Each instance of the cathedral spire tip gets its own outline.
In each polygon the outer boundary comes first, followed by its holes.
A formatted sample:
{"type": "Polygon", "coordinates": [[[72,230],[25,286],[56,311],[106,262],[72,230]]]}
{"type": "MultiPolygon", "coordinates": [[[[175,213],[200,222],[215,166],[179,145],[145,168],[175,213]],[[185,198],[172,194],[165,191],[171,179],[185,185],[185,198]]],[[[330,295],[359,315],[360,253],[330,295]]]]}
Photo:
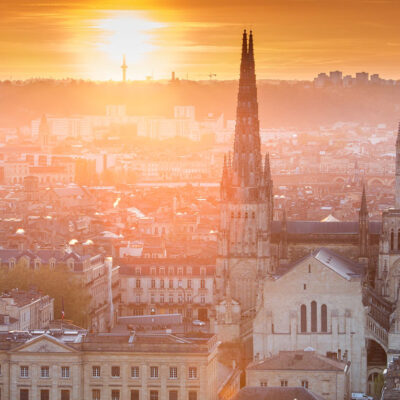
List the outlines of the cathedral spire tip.
{"type": "Polygon", "coordinates": [[[365,184],[363,181],[363,186],[361,202],[360,212],[362,213],[366,213],[368,212],[367,209],[366,192],[365,188],[365,184]]]}

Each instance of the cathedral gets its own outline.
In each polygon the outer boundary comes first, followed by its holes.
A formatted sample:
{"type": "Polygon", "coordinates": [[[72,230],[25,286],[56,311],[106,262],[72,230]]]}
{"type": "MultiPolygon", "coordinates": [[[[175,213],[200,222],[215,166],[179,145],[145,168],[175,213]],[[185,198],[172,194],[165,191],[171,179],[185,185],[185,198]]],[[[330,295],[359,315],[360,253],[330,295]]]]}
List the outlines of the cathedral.
{"type": "Polygon", "coordinates": [[[221,202],[216,280],[217,296],[215,330],[222,341],[240,341],[245,344],[248,360],[263,360],[285,350],[292,351],[310,348],[322,355],[345,362],[348,367],[351,392],[373,392],[374,381],[392,359],[400,353],[400,126],[396,147],[396,193],[395,208],[383,212],[381,222],[369,222],[365,186],[362,190],[358,221],[339,222],[287,221],[284,210],[280,221],[273,220],[273,185],[268,154],[261,155],[253,34],[243,34],[234,146],[233,152],[225,157],[220,188],[221,202]]]}

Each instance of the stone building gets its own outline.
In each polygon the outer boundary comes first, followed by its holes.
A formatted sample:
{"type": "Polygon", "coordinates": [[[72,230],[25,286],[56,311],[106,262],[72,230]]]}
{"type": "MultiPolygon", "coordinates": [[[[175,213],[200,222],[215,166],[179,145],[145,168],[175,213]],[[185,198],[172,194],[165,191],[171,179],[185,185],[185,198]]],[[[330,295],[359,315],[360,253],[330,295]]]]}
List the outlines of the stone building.
{"type": "Polygon", "coordinates": [[[324,248],[323,248],[272,275],[264,281],[263,298],[253,324],[253,335],[254,357],[261,359],[268,358],[284,350],[288,351],[303,350],[311,346],[318,354],[333,356],[339,360],[351,363],[351,391],[362,392],[366,389],[367,375],[366,313],[364,308],[361,283],[365,267],[324,248]]]}
{"type": "Polygon", "coordinates": [[[246,386],[279,387],[302,387],[308,389],[327,400],[347,399],[349,395],[349,368],[347,364],[341,361],[335,360],[319,355],[311,349],[306,351],[282,351],[278,354],[267,359],[250,364],[246,369],[246,386]]]}
{"type": "Polygon", "coordinates": [[[77,277],[87,289],[91,297],[89,324],[92,330],[97,331],[105,331],[114,325],[115,314],[120,300],[120,289],[119,266],[113,265],[113,261],[111,257],[105,257],[100,254],[86,254],[73,251],[65,251],[46,249],[29,250],[7,249],[0,249],[0,268],[6,269],[10,269],[14,268],[18,265],[24,266],[29,269],[50,268],[50,269],[67,267],[69,271],[77,277]]]}
{"type": "Polygon", "coordinates": [[[253,36],[250,31],[249,42],[245,31],[243,38],[234,146],[233,156],[225,159],[220,189],[221,197],[220,222],[216,276],[219,300],[221,301],[225,295],[226,282],[229,281],[233,298],[240,302],[243,311],[254,310],[258,288],[258,283],[270,270],[270,240],[272,216],[272,183],[268,155],[266,155],[264,165],[262,161],[259,128],[257,95],[253,41],[253,36]]]}
{"type": "Polygon", "coordinates": [[[88,334],[84,331],[66,331],[54,330],[46,333],[40,332],[24,332],[0,334],[0,361],[1,369],[0,384],[1,398],[20,400],[47,400],[51,399],[72,400],[97,400],[102,399],[123,400],[217,400],[218,389],[220,384],[217,379],[217,341],[215,336],[207,335],[194,339],[166,334],[151,335],[130,333],[124,334],[88,334]]]}
{"type": "Polygon", "coordinates": [[[133,315],[178,313],[189,319],[199,319],[207,322],[209,316],[209,311],[214,303],[214,290],[215,265],[209,260],[185,259],[159,259],[139,258],[128,265],[121,265],[120,269],[121,287],[121,315],[133,315]]]}
{"type": "Polygon", "coordinates": [[[50,323],[54,318],[54,300],[47,295],[43,295],[33,290],[25,291],[14,289],[8,293],[0,295],[0,313],[3,317],[3,326],[8,329],[24,330],[33,329],[39,329],[48,328],[50,323]]]}

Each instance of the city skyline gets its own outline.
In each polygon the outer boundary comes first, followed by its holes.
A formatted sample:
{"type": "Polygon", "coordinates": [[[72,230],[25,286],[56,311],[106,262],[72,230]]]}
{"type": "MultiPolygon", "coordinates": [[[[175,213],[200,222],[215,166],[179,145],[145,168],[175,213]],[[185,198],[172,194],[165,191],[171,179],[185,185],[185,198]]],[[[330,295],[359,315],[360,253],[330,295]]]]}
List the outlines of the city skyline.
{"type": "Polygon", "coordinates": [[[209,74],[216,74],[216,79],[234,79],[237,73],[237,35],[246,27],[253,29],[257,34],[258,79],[312,79],[321,71],[345,70],[348,75],[363,71],[378,73],[384,78],[400,79],[397,69],[400,56],[398,49],[400,44],[395,41],[399,7],[395,1],[382,2],[361,0],[332,2],[302,1],[291,0],[262,2],[253,0],[250,5],[222,0],[216,3],[187,4],[181,1],[119,2],[100,1],[42,2],[21,1],[17,3],[6,0],[0,7],[1,33],[0,55],[4,61],[0,71],[0,79],[28,79],[34,77],[64,78],[68,77],[98,80],[120,80],[122,55],[126,54],[128,67],[127,80],[137,80],[152,76],[156,79],[169,78],[173,70],[179,78],[208,79],[209,74]]]}

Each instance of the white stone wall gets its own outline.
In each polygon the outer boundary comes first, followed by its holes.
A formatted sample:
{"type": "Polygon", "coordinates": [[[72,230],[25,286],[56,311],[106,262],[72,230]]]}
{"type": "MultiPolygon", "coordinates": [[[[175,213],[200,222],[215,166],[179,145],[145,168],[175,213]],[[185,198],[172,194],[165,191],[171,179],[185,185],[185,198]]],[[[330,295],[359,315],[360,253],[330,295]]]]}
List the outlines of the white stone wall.
{"type": "Polygon", "coordinates": [[[300,262],[297,266],[277,280],[272,279],[265,282],[264,289],[264,302],[257,314],[253,326],[253,339],[254,355],[262,359],[278,353],[282,350],[303,350],[308,347],[314,348],[319,354],[324,355],[328,352],[340,353],[344,355],[347,350],[347,358],[351,363],[351,387],[353,392],[364,392],[366,388],[366,372],[365,317],[365,312],[362,302],[362,289],[360,279],[347,280],[318,261],[311,256],[300,262]],[[310,325],[310,307],[312,301],[316,301],[318,315],[317,332],[311,332],[310,325]],[[307,306],[307,332],[300,332],[300,308],[303,303],[307,306]],[[327,305],[327,312],[328,332],[321,332],[321,318],[320,313],[322,304],[327,305]]]}

